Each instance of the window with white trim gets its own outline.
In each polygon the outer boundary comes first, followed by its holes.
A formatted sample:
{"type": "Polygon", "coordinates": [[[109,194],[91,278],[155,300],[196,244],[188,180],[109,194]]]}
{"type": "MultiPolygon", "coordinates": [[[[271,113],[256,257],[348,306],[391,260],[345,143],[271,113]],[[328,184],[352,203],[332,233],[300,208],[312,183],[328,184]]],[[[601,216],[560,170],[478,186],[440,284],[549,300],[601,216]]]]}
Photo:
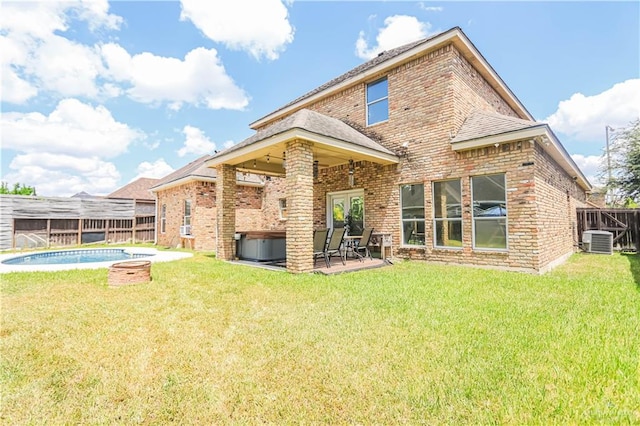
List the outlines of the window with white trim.
{"type": "Polygon", "coordinates": [[[367,84],[366,93],[367,117],[367,125],[371,125],[388,120],[389,113],[388,106],[388,82],[386,77],[371,83],[367,84]]]}
{"type": "Polygon", "coordinates": [[[425,242],[425,218],[424,195],[424,184],[409,184],[401,185],[400,190],[402,230],[402,245],[409,245],[424,246],[425,242]]]}
{"type": "Polygon", "coordinates": [[[187,226],[191,225],[191,201],[189,200],[185,200],[184,203],[184,214],[183,225],[187,226]]]}
{"type": "Polygon", "coordinates": [[[281,220],[283,220],[287,218],[287,202],[286,198],[283,198],[279,199],[279,215],[281,220]]]}
{"type": "Polygon", "coordinates": [[[475,176],[471,178],[472,197],[473,233],[473,244],[474,248],[494,250],[507,250],[507,215],[506,192],[506,179],[505,174],[494,174],[496,175],[475,176]]]}
{"type": "Polygon", "coordinates": [[[162,204],[161,209],[161,215],[160,230],[163,235],[166,231],[166,204],[162,204]]]}
{"type": "Polygon", "coordinates": [[[461,182],[459,178],[455,180],[433,182],[434,227],[434,247],[458,248],[462,247],[462,214],[461,191],[461,182]]]}

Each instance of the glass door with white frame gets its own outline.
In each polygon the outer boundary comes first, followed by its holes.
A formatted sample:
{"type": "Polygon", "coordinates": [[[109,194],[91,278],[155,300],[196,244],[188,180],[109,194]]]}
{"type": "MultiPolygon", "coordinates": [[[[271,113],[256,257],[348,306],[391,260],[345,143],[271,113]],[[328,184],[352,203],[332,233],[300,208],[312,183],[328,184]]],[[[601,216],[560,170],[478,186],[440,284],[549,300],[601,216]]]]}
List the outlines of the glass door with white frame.
{"type": "Polygon", "coordinates": [[[332,193],[328,195],[328,218],[327,222],[331,229],[345,227],[348,223],[349,227],[349,235],[362,235],[364,227],[364,194],[363,190],[357,190],[353,191],[347,191],[336,193],[332,193]]]}

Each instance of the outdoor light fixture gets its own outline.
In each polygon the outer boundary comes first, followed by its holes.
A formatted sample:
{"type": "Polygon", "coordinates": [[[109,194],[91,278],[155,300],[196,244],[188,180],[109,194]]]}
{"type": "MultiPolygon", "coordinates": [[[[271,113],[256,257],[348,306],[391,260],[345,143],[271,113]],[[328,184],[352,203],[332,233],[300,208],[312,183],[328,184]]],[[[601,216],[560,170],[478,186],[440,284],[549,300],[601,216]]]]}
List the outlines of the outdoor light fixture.
{"type": "Polygon", "coordinates": [[[353,187],[355,183],[354,178],[354,163],[352,159],[350,159],[349,162],[349,186],[352,187],[353,187]]]}
{"type": "Polygon", "coordinates": [[[255,159],[254,158],[253,167],[256,168],[257,167],[257,163],[255,159]]]}
{"type": "Polygon", "coordinates": [[[267,163],[270,163],[270,154],[267,154],[267,163]]]}
{"type": "Polygon", "coordinates": [[[313,165],[313,178],[317,180],[318,174],[319,160],[314,160],[313,165]]]}

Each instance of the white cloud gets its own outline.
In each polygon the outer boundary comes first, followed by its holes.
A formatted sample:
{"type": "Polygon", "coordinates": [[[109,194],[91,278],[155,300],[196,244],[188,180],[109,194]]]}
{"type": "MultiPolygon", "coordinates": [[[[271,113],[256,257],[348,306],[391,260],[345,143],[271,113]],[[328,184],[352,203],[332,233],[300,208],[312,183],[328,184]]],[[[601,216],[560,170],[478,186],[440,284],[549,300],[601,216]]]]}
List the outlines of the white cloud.
{"type": "Polygon", "coordinates": [[[3,101],[19,104],[26,102],[40,93],[51,93],[58,96],[97,99],[117,97],[125,94],[135,101],[143,103],[156,104],[166,103],[171,110],[179,110],[185,103],[212,109],[243,109],[248,105],[249,99],[246,93],[238,87],[227,73],[215,49],[198,48],[187,53],[184,59],[162,57],[146,52],[132,56],[118,44],[112,43],[92,45],[85,45],[65,38],[71,19],[85,21],[90,29],[106,28],[110,30],[118,29],[122,21],[120,17],[108,14],[108,4],[105,0],[92,2],[8,3],[9,19],[6,7],[0,20],[0,47],[3,52],[0,62],[3,101]]]}
{"type": "Polygon", "coordinates": [[[428,6],[423,2],[419,2],[419,4],[418,4],[421,9],[428,12],[441,12],[445,9],[443,7],[439,6],[428,6]]]}
{"type": "Polygon", "coordinates": [[[117,122],[106,108],[102,106],[93,107],[74,99],[63,99],[48,116],[38,112],[28,113],[7,112],[1,115],[0,119],[3,135],[3,148],[29,153],[44,152],[73,155],[87,157],[97,156],[107,158],[116,156],[126,151],[129,144],[136,140],[141,139],[144,135],[123,123],[117,122]]]}
{"type": "Polygon", "coordinates": [[[601,171],[604,159],[602,156],[598,156],[594,155],[585,156],[580,154],[574,154],[570,156],[578,166],[590,183],[595,186],[600,186],[604,183],[599,179],[599,175],[601,171]]]}
{"type": "Polygon", "coordinates": [[[231,140],[227,140],[229,141],[224,142],[223,147],[226,149],[231,147],[236,144],[235,143],[235,142],[231,140]]]}
{"type": "Polygon", "coordinates": [[[186,125],[183,130],[186,137],[184,144],[184,146],[177,151],[178,156],[183,157],[188,154],[202,155],[207,154],[212,154],[216,147],[215,143],[210,141],[201,130],[195,127],[186,125]]]}
{"type": "Polygon", "coordinates": [[[605,137],[605,127],[608,125],[614,128],[625,127],[632,121],[640,117],[640,79],[632,79],[617,84],[602,93],[590,96],[586,96],[581,93],[575,93],[569,99],[560,102],[556,111],[544,120],[555,130],[583,142],[595,142],[602,143],[605,137]]]}
{"type": "Polygon", "coordinates": [[[9,165],[10,172],[3,177],[2,181],[23,183],[35,187],[39,195],[69,196],[82,191],[95,195],[104,195],[114,190],[121,176],[113,163],[103,161],[96,157],[78,157],[70,155],[41,153],[29,153],[16,156],[9,165]]]}
{"type": "Polygon", "coordinates": [[[288,10],[281,0],[247,0],[219,1],[181,0],[182,10],[180,20],[189,20],[207,37],[215,42],[222,43],[230,49],[247,51],[257,59],[264,57],[270,60],[276,60],[279,55],[294,39],[294,30],[288,19],[288,10]]]}
{"type": "Polygon", "coordinates": [[[377,45],[370,47],[365,37],[365,33],[361,31],[356,42],[356,55],[363,59],[372,59],[382,52],[426,37],[430,34],[431,24],[419,21],[416,17],[404,15],[395,15],[386,18],[384,22],[384,27],[379,30],[376,39],[377,45]]]}
{"type": "Polygon", "coordinates": [[[139,164],[136,169],[137,175],[130,181],[132,182],[138,179],[143,177],[150,178],[161,178],[173,172],[175,170],[162,158],[161,158],[152,163],[146,161],[139,164]]]}
{"type": "Polygon", "coordinates": [[[108,13],[108,4],[106,0],[86,2],[81,1],[61,2],[4,2],[0,21],[0,30],[3,34],[0,46],[3,52],[0,65],[0,70],[3,75],[2,89],[3,101],[22,104],[39,93],[36,86],[43,90],[49,90],[65,96],[94,96],[100,92],[95,80],[101,71],[101,60],[94,49],[71,41],[57,34],[67,31],[71,19],[85,21],[92,31],[102,28],[118,29],[123,18],[108,13]]]}
{"type": "Polygon", "coordinates": [[[173,58],[157,56],[147,52],[131,56],[121,46],[114,44],[105,44],[102,48],[108,75],[114,79],[132,85],[126,91],[131,98],[139,102],[146,103],[168,102],[171,109],[180,109],[184,103],[203,106],[212,109],[242,109],[248,105],[249,99],[245,92],[235,85],[234,81],[227,74],[214,49],[197,48],[189,52],[183,60],[173,58]]]}

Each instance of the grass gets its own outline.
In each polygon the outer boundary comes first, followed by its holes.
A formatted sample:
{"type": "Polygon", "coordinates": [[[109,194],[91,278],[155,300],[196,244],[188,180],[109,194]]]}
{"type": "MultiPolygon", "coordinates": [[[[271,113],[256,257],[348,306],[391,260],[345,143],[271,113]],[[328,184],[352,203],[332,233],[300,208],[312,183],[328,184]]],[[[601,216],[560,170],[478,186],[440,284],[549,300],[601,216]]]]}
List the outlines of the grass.
{"type": "Polygon", "coordinates": [[[453,423],[457,424],[640,423],[640,256],[575,255],[564,266],[542,276],[404,261],[392,267],[333,276],[288,274],[223,263],[202,252],[191,259],[152,265],[152,283],[115,289],[106,287],[107,270],[1,275],[1,344],[0,383],[2,391],[1,422],[5,424],[116,423],[244,424],[263,423],[453,423]]]}

